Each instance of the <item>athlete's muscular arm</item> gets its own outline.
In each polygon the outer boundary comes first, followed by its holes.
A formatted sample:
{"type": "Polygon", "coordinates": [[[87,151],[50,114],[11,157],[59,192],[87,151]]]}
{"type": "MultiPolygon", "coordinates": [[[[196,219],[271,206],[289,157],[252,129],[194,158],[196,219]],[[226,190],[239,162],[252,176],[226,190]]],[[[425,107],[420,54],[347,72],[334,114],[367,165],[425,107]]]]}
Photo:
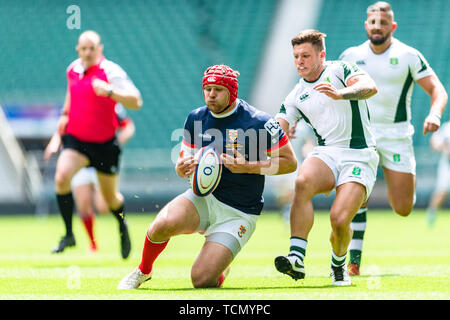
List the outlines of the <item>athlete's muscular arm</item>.
{"type": "Polygon", "coordinates": [[[426,118],[424,122],[423,129],[423,134],[425,135],[429,132],[434,132],[438,130],[440,126],[440,118],[446,106],[448,100],[448,96],[446,91],[439,79],[436,75],[431,75],[418,80],[417,82],[431,98],[431,106],[429,114],[426,118]]]}
{"type": "Polygon", "coordinates": [[[67,126],[68,120],[68,116],[70,104],[70,93],[68,89],[67,90],[66,95],[62,110],[60,117],[58,121],[57,127],[57,131],[60,135],[64,134],[67,126]]]}
{"type": "Polygon", "coordinates": [[[134,136],[135,132],[135,126],[133,120],[129,119],[125,126],[122,128],[118,130],[117,137],[118,143],[122,146],[124,145],[134,136]]]}
{"type": "Polygon", "coordinates": [[[51,157],[53,154],[57,153],[61,145],[61,137],[59,133],[57,132],[55,132],[44,151],[43,158],[46,161],[48,161],[51,157]]]}
{"type": "Polygon", "coordinates": [[[248,161],[234,148],[233,150],[235,158],[227,154],[221,154],[221,159],[224,165],[233,173],[245,173],[267,175],[276,175],[289,173],[295,171],[297,167],[297,160],[290,142],[285,145],[267,154],[271,159],[259,161],[248,161]]]}
{"type": "Polygon", "coordinates": [[[375,84],[373,80],[367,75],[356,75],[349,78],[346,83],[347,87],[341,89],[337,89],[329,83],[321,83],[315,86],[314,89],[320,92],[325,94],[331,98],[335,100],[360,100],[367,99],[371,97],[377,93],[377,89],[375,84]]]}
{"type": "Polygon", "coordinates": [[[129,90],[126,90],[118,88],[114,88],[111,84],[99,79],[95,79],[92,81],[92,85],[96,94],[103,97],[109,97],[125,106],[127,108],[136,110],[141,108],[142,104],[142,99],[140,93],[129,90]]]}
{"type": "Polygon", "coordinates": [[[280,118],[276,118],[275,120],[279,123],[281,127],[284,132],[288,132],[290,130],[289,126],[290,128],[289,122],[287,120],[280,118]]]}

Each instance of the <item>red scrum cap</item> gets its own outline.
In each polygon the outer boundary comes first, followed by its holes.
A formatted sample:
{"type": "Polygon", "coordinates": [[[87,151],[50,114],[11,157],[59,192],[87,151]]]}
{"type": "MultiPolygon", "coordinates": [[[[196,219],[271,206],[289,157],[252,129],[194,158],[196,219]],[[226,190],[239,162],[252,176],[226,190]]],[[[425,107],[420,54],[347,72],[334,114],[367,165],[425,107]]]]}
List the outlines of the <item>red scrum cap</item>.
{"type": "Polygon", "coordinates": [[[228,66],[224,65],[213,65],[215,66],[208,67],[204,73],[202,81],[202,88],[210,84],[222,85],[228,89],[230,95],[228,105],[230,105],[236,100],[238,93],[238,82],[237,78],[240,74],[239,72],[234,70],[228,66]]]}

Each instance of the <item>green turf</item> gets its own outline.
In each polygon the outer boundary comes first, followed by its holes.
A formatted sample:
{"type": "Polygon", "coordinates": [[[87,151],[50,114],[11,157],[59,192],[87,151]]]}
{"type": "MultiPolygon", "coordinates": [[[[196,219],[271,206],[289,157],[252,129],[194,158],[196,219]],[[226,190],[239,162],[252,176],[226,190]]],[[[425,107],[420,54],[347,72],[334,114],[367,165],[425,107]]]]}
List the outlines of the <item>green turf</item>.
{"type": "Polygon", "coordinates": [[[286,254],[289,246],[289,229],[280,216],[266,212],[260,217],[254,235],[232,264],[230,275],[221,289],[193,289],[190,279],[190,269],[203,243],[203,236],[197,234],[174,237],[155,263],[154,277],[137,290],[116,290],[118,282],[139,263],[146,229],[155,216],[148,214],[128,214],[133,246],[129,259],[124,261],[120,258],[118,233],[116,221],[110,216],[99,216],[96,221],[96,229],[99,251],[94,254],[88,252],[87,236],[78,218],[74,219],[74,229],[78,246],[58,255],[50,254],[51,249],[59,239],[63,230],[61,218],[55,214],[48,217],[20,216],[0,216],[0,299],[214,299],[270,299],[450,299],[450,212],[441,212],[434,228],[427,228],[424,211],[416,210],[409,218],[401,218],[388,211],[370,210],[368,214],[368,227],[365,238],[362,272],[362,276],[353,279],[353,286],[344,288],[331,287],[329,272],[331,250],[328,239],[331,230],[327,213],[316,213],[314,228],[310,234],[305,263],[307,275],[305,280],[295,282],[290,278],[277,272],[273,264],[274,257],[279,254],[286,254]]]}

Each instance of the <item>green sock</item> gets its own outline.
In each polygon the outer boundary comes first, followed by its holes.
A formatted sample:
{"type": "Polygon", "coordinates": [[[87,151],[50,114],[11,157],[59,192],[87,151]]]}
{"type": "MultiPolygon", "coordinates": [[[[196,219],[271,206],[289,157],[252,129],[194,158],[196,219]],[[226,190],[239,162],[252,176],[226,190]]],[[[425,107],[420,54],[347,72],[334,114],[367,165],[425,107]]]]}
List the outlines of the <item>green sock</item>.
{"type": "Polygon", "coordinates": [[[353,232],[353,236],[349,246],[350,258],[350,263],[354,264],[361,265],[361,261],[363,244],[363,240],[366,228],[366,224],[367,218],[366,219],[367,208],[361,208],[357,213],[352,221],[350,225],[353,232]]]}
{"type": "Polygon", "coordinates": [[[334,267],[339,267],[344,266],[347,254],[346,252],[343,256],[338,256],[334,253],[333,249],[332,252],[331,265],[334,267]]]}
{"type": "Polygon", "coordinates": [[[292,236],[290,239],[290,249],[289,256],[295,256],[297,257],[301,260],[302,264],[305,257],[306,252],[307,240],[303,239],[299,237],[292,236]]]}

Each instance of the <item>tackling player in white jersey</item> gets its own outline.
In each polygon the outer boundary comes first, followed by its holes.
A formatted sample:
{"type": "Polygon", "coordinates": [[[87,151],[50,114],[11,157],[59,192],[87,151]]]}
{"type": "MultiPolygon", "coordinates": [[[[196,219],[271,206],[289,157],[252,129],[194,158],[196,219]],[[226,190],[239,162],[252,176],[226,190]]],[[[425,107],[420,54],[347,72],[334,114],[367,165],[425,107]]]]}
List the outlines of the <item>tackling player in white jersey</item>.
{"type": "MultiPolygon", "coordinates": [[[[370,120],[376,140],[377,149],[388,191],[388,200],[390,205],[398,215],[406,217],[411,213],[415,201],[416,165],[413,148],[412,139],[414,128],[411,123],[411,98],[414,82],[418,83],[431,98],[431,106],[430,111],[423,124],[423,134],[436,131],[439,127],[441,115],[447,102],[447,94],[442,84],[421,53],[415,49],[394,38],[393,34],[397,27],[392,9],[389,3],[380,1],[368,7],[365,28],[369,39],[361,45],[349,48],[342,53],[339,59],[355,63],[373,78],[378,88],[378,94],[367,100],[370,113],[370,120]]],[[[360,269],[363,239],[366,226],[367,202],[360,209],[352,222],[353,236],[350,246],[350,256],[349,271],[350,275],[360,275],[360,269]]]]}
{"type": "Polygon", "coordinates": [[[301,79],[284,101],[276,117],[285,132],[299,120],[303,119],[311,126],[318,140],[318,144],[301,165],[295,184],[295,191],[290,216],[291,235],[290,242],[290,251],[288,256],[280,255],[274,259],[277,270],[290,276],[296,280],[304,278],[305,272],[303,261],[306,253],[307,238],[313,224],[314,216],[312,201],[313,196],[320,193],[328,193],[336,188],[336,197],[331,207],[330,216],[332,230],[330,239],[332,248],[331,273],[333,285],[342,286],[352,285],[344,262],[352,235],[350,223],[359,208],[368,199],[375,181],[378,156],[375,150],[375,140],[370,130],[369,116],[365,100],[377,92],[376,85],[368,75],[354,64],[341,61],[325,61],[325,34],[315,30],[304,30],[292,39],[294,62],[301,79]]]}
{"type": "Polygon", "coordinates": [[[427,220],[430,227],[434,225],[436,218],[436,212],[442,205],[445,201],[450,190],[450,121],[443,124],[439,130],[432,135],[430,142],[433,149],[441,153],[437,171],[436,186],[427,209],[427,220]]]}

